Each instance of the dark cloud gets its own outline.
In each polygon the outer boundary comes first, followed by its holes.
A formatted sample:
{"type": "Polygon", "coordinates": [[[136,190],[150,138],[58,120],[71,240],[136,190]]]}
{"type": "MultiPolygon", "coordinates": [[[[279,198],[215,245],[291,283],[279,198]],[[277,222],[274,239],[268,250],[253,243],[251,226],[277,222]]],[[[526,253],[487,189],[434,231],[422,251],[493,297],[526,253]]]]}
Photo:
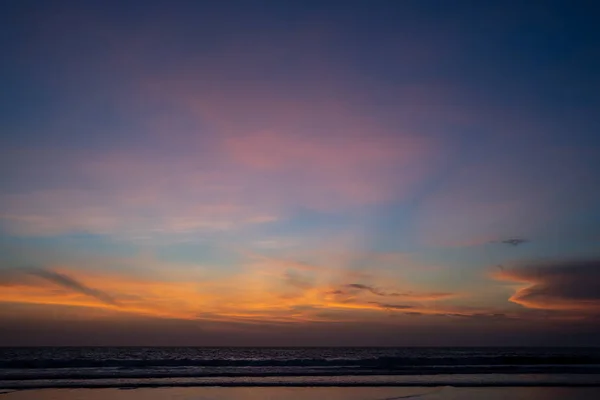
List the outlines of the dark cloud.
{"type": "Polygon", "coordinates": [[[366,291],[378,296],[389,297],[400,297],[412,300],[420,300],[424,301],[429,300],[438,300],[446,298],[453,297],[454,295],[453,293],[443,292],[428,292],[424,293],[410,292],[387,292],[375,287],[363,284],[357,283],[354,283],[346,285],[347,288],[359,290],[366,291]]]}
{"type": "Polygon", "coordinates": [[[525,243],[529,242],[529,240],[522,238],[508,238],[510,239],[501,240],[500,243],[509,245],[514,246],[518,246],[525,243]]]}
{"type": "Polygon", "coordinates": [[[406,310],[415,308],[414,306],[408,305],[403,305],[391,304],[376,302],[369,302],[369,304],[373,304],[383,309],[390,310],[406,310]]]}
{"type": "Polygon", "coordinates": [[[388,295],[384,292],[374,287],[368,285],[356,283],[352,283],[345,286],[352,289],[356,289],[370,292],[370,293],[381,296],[385,296],[388,295]]]}
{"type": "Polygon", "coordinates": [[[530,284],[528,286],[520,289],[509,299],[526,307],[553,310],[591,310],[600,311],[600,258],[590,260],[580,260],[560,261],[544,264],[518,267],[499,271],[495,276],[500,279],[530,284]]]}
{"type": "Polygon", "coordinates": [[[413,300],[420,300],[424,301],[429,300],[438,300],[453,297],[456,295],[448,292],[428,292],[422,293],[410,292],[406,292],[400,293],[394,292],[392,293],[388,293],[387,296],[398,297],[402,297],[413,300]]]}
{"type": "Polygon", "coordinates": [[[502,313],[477,313],[471,314],[451,313],[445,314],[436,314],[436,315],[449,317],[453,317],[473,319],[503,319],[508,318],[506,314],[502,313]]]}
{"type": "MultiPolygon", "coordinates": [[[[491,319],[496,320],[509,318],[506,314],[502,313],[461,313],[433,312],[429,311],[430,312],[412,311],[405,311],[400,314],[411,316],[420,316],[425,315],[433,317],[449,317],[462,318],[474,320],[487,320],[491,319]]],[[[419,308],[411,305],[392,304],[377,302],[368,302],[388,311],[394,311],[411,310],[419,308]]]]}
{"type": "Polygon", "coordinates": [[[94,298],[99,301],[106,304],[118,306],[118,302],[110,295],[100,290],[92,288],[65,274],[41,268],[27,267],[29,268],[22,268],[21,271],[28,274],[42,278],[55,284],[81,294],[94,298]]]}

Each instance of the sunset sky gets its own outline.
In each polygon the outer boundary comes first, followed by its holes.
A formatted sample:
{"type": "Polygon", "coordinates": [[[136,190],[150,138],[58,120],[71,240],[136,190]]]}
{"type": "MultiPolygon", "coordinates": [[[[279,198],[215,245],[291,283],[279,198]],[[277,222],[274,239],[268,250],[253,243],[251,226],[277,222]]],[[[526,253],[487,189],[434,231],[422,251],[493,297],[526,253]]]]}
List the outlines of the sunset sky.
{"type": "Polygon", "coordinates": [[[0,345],[600,345],[600,11],[594,1],[362,0],[232,1],[49,1],[5,0],[0,7],[0,345]]]}

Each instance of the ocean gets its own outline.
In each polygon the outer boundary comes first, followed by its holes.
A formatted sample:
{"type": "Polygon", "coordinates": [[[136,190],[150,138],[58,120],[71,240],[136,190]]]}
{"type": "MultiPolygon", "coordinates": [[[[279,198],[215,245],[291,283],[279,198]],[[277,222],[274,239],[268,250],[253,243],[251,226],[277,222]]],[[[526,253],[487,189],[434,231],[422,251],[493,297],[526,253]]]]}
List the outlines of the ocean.
{"type": "Polygon", "coordinates": [[[600,386],[600,348],[352,348],[334,347],[312,348],[172,347],[40,347],[20,348],[0,347],[0,389],[47,388],[85,388],[191,386],[600,386]]]}

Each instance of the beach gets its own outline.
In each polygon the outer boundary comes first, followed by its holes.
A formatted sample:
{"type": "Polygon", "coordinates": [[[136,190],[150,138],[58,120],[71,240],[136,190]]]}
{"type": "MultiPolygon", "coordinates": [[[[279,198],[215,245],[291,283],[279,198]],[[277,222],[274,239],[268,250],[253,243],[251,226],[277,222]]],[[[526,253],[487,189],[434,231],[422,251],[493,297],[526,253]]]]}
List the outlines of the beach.
{"type": "Polygon", "coordinates": [[[195,387],[193,388],[160,388],[122,389],[111,388],[103,389],[51,389],[11,391],[0,391],[3,400],[103,400],[108,399],[123,400],[288,400],[328,399],[333,400],[389,400],[410,399],[443,400],[481,399],[490,400],[550,400],[554,399],[589,400],[600,398],[600,387],[328,387],[324,388],[310,387],[238,387],[234,388],[216,387],[195,387]]]}

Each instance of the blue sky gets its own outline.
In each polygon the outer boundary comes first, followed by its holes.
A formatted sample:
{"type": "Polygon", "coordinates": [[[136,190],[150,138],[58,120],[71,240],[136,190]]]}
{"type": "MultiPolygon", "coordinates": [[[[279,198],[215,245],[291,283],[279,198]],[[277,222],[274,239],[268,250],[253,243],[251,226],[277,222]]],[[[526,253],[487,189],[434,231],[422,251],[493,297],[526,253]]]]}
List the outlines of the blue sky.
{"type": "MultiPolygon", "coordinates": [[[[465,344],[488,329],[487,344],[506,344],[507,336],[523,342],[568,343],[571,337],[597,344],[600,297],[589,284],[600,272],[600,146],[599,106],[600,32],[595,24],[596,4],[584,1],[507,2],[499,1],[223,1],[127,1],[8,1],[2,4],[2,52],[6,61],[0,68],[0,250],[0,317],[8,328],[0,328],[9,343],[40,344],[60,342],[60,336],[18,336],[33,322],[55,329],[51,315],[99,326],[104,320],[126,321],[125,345],[147,324],[162,338],[161,321],[174,320],[173,337],[194,337],[195,328],[220,333],[189,344],[226,344],[231,332],[247,332],[243,344],[269,343],[285,331],[301,338],[315,327],[344,326],[348,344],[373,344],[382,338],[365,334],[360,326],[370,323],[389,333],[388,344],[414,344],[441,328],[462,331],[465,344]],[[502,241],[516,238],[527,239],[516,247],[502,241]],[[393,335],[399,328],[412,332],[403,339],[393,335]]],[[[321,336],[306,335],[306,344],[328,344],[327,328],[321,336]]],[[[67,337],[81,339],[81,331],[74,327],[67,337]]],[[[448,344],[441,338],[423,344],[448,344]]]]}

